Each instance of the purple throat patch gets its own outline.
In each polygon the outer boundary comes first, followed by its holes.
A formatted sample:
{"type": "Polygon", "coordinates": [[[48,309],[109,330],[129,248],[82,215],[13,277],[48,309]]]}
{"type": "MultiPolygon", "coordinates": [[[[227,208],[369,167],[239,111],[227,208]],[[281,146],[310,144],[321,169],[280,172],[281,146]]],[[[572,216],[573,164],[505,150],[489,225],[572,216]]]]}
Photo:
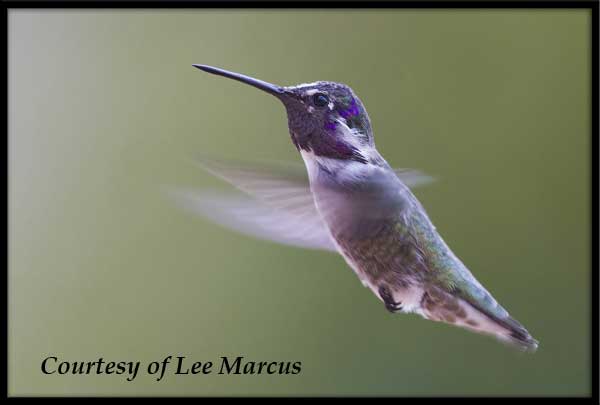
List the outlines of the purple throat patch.
{"type": "Polygon", "coordinates": [[[355,99],[353,97],[352,100],[350,104],[347,109],[339,111],[339,113],[342,117],[346,119],[352,116],[356,116],[359,115],[359,109],[355,99]]]}

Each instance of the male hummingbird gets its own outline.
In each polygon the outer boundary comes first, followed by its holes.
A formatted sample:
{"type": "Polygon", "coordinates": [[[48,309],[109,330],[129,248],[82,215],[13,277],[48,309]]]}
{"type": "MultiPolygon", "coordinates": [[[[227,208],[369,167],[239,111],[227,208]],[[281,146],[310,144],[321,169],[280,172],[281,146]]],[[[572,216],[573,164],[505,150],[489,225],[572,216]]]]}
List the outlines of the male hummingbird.
{"type": "Polygon", "coordinates": [[[307,171],[293,172],[289,169],[224,162],[204,161],[202,166],[248,194],[250,198],[227,198],[203,195],[198,198],[188,194],[178,196],[188,207],[226,226],[248,234],[278,242],[308,248],[322,249],[340,253],[362,282],[383,302],[389,312],[415,313],[429,320],[441,321],[493,336],[524,350],[536,351],[538,343],[521,324],[509,315],[449,248],[437,231],[422,206],[408,187],[426,178],[414,171],[392,169],[376,148],[369,117],[363,104],[350,87],[340,83],[323,81],[287,87],[282,87],[243,75],[204,65],[192,65],[203,71],[240,81],[267,92],[281,101],[286,108],[291,139],[303,159],[307,171]]]}

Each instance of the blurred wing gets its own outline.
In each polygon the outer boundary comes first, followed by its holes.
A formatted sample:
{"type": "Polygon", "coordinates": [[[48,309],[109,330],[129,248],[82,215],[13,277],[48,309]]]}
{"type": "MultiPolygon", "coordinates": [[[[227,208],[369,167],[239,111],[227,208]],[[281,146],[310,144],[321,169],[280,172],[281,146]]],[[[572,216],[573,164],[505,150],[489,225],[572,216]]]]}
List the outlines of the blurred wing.
{"type": "Polygon", "coordinates": [[[429,184],[435,181],[434,178],[420,171],[414,169],[402,168],[393,169],[396,174],[404,184],[410,188],[413,188],[429,184]]]}
{"type": "MultiPolygon", "coordinates": [[[[281,182],[288,186],[290,182],[297,186],[309,189],[309,182],[304,165],[293,163],[275,163],[253,162],[230,161],[202,158],[194,160],[200,167],[230,183],[241,190],[261,199],[262,191],[271,187],[270,193],[281,182]]],[[[395,168],[394,172],[407,187],[414,188],[434,182],[434,178],[418,170],[406,168],[395,168]]]]}
{"type": "Polygon", "coordinates": [[[299,165],[229,161],[202,158],[195,161],[202,168],[212,174],[228,182],[240,190],[248,194],[254,198],[274,208],[286,210],[292,214],[297,211],[302,214],[309,210],[318,216],[310,188],[305,168],[299,165]]]}
{"type": "Polygon", "coordinates": [[[311,200],[308,206],[295,205],[293,210],[280,209],[269,206],[259,201],[243,196],[236,196],[224,194],[193,191],[177,191],[170,193],[181,206],[218,224],[225,227],[247,235],[283,244],[305,248],[338,252],[331,239],[325,225],[311,200]]]}
{"type": "MultiPolygon", "coordinates": [[[[305,166],[298,164],[230,161],[200,158],[194,161],[210,173],[228,182],[253,198],[201,192],[181,191],[172,193],[181,205],[223,226],[251,236],[289,245],[338,252],[328,230],[314,203],[305,166]]],[[[417,171],[408,169],[397,169],[396,174],[407,186],[424,184],[431,181],[431,178],[417,171]]]]}

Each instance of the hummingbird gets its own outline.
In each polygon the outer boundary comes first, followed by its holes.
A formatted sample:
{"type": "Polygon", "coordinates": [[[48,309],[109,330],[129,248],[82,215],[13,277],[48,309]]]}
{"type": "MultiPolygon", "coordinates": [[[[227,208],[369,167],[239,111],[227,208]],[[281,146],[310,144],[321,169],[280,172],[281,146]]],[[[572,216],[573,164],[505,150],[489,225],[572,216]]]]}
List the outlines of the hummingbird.
{"type": "Polygon", "coordinates": [[[383,304],[391,313],[414,313],[426,319],[454,325],[476,332],[493,336],[505,343],[525,351],[535,351],[539,344],[522,325],[510,315],[477,280],[441,237],[422,206],[410,189],[432,179],[418,171],[409,169],[393,169],[376,148],[370,119],[363,104],[351,88],[342,83],[322,81],[285,87],[211,66],[195,64],[198,69],[250,85],[277,98],[285,106],[291,141],[302,157],[304,167],[265,165],[204,159],[199,165],[247,194],[243,197],[186,193],[180,193],[177,197],[186,207],[220,224],[246,234],[284,244],[305,248],[326,250],[340,254],[362,282],[383,304]]]}

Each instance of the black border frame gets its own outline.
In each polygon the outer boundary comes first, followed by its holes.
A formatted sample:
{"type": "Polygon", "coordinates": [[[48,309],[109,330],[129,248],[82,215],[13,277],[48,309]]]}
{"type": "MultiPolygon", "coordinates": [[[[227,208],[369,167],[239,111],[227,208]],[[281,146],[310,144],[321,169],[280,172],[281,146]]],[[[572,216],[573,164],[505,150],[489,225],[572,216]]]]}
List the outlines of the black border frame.
{"type": "MultiPolygon", "coordinates": [[[[10,0],[2,2],[2,21],[5,27],[1,30],[5,73],[6,80],[1,84],[5,93],[6,112],[4,116],[6,132],[5,141],[1,144],[6,164],[2,168],[4,172],[6,214],[3,218],[3,226],[6,231],[6,242],[2,247],[6,262],[5,289],[7,298],[2,303],[4,307],[2,325],[5,342],[4,361],[5,365],[2,369],[2,397],[7,399],[30,398],[34,397],[8,397],[8,238],[8,183],[9,179],[8,150],[8,10],[28,8],[63,8],[67,9],[88,8],[104,9],[108,8],[125,9],[237,8],[280,9],[365,9],[380,8],[423,9],[431,8],[442,9],[589,9],[591,16],[590,42],[591,70],[591,134],[591,199],[590,203],[591,219],[590,227],[591,237],[591,332],[590,341],[592,358],[590,362],[591,372],[591,396],[582,398],[596,402],[600,401],[598,390],[598,311],[599,306],[598,293],[599,282],[598,275],[598,256],[595,248],[598,247],[598,163],[597,159],[599,130],[598,121],[598,40],[599,36],[598,21],[599,0],[574,1],[554,0],[492,0],[488,1],[478,0],[447,0],[369,1],[360,0],[338,1],[316,1],[312,0],[279,2],[275,1],[230,0],[214,1],[177,0],[171,1],[161,0],[117,1],[113,0],[71,1],[10,0]]],[[[89,397],[50,397],[54,398],[105,398],[104,397],[89,397]]],[[[105,397],[109,399],[117,398],[132,399],[137,397],[105,397]]],[[[179,399],[184,397],[160,397],[162,398],[179,399]]],[[[479,399],[474,396],[467,399],[479,399]]],[[[569,400],[574,398],[560,397],[569,400]]]]}

